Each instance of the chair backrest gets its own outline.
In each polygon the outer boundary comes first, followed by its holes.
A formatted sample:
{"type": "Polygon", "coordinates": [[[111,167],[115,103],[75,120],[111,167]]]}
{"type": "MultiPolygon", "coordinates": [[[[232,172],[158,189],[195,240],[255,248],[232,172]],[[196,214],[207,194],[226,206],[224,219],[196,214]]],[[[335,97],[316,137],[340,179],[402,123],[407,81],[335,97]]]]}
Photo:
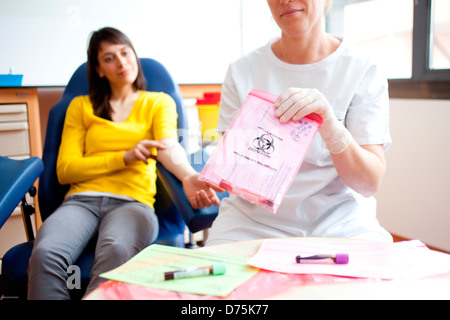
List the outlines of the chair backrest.
{"type": "MultiPolygon", "coordinates": [[[[62,202],[68,190],[69,186],[59,184],[56,173],[56,165],[64,122],[67,108],[74,97],[82,95],[87,95],[89,92],[89,87],[87,75],[87,64],[83,63],[74,73],[68,83],[61,98],[52,108],[49,114],[42,158],[45,168],[39,180],[39,186],[38,190],[39,204],[42,219],[45,220],[62,202]]],[[[188,128],[187,116],[186,111],[182,103],[180,91],[178,86],[173,80],[166,68],[154,59],[142,58],[140,60],[145,77],[147,81],[147,91],[164,92],[170,95],[176,103],[178,115],[178,128],[180,133],[187,132],[188,128]]],[[[164,193],[157,183],[158,193],[156,197],[155,210],[157,212],[169,209],[173,211],[172,204],[166,201],[164,193]]],[[[181,218],[176,212],[172,212],[169,219],[180,230],[184,227],[181,218]]],[[[188,134],[182,134],[179,138],[181,144],[186,150],[188,145],[188,134]]]]}

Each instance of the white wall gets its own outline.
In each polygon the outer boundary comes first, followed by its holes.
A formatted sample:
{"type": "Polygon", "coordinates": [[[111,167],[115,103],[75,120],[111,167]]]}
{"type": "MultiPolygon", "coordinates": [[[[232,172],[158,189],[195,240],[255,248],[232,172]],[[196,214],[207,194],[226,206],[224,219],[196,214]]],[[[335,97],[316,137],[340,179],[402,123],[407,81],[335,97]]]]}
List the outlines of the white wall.
{"type": "Polygon", "coordinates": [[[382,188],[376,195],[378,202],[378,217],[382,225],[392,233],[407,238],[418,239],[431,246],[445,250],[450,252],[450,100],[419,100],[391,99],[391,132],[393,144],[386,154],[388,169],[382,188]]]}
{"type": "Polygon", "coordinates": [[[86,52],[89,36],[91,32],[105,26],[118,28],[129,36],[139,56],[157,59],[165,65],[177,83],[222,83],[229,64],[244,53],[266,44],[269,39],[280,33],[272,18],[265,0],[174,0],[168,1],[152,0],[2,0],[0,3],[0,74],[7,74],[13,65],[16,73],[24,75],[23,86],[65,86],[76,68],[86,60],[86,52]]]}

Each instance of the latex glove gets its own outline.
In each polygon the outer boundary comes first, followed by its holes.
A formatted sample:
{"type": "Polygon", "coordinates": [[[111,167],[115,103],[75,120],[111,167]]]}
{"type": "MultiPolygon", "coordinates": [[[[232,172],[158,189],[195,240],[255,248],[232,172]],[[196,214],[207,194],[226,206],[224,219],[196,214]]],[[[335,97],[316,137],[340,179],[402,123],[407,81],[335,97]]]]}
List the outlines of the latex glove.
{"type": "Polygon", "coordinates": [[[279,118],[281,122],[286,122],[290,120],[297,121],[311,113],[315,113],[322,117],[323,122],[319,130],[320,135],[331,153],[336,154],[342,153],[350,144],[352,137],[350,133],[341,122],[338,121],[329,103],[320,91],[316,89],[294,88],[289,88],[278,97],[275,104],[276,109],[275,114],[279,118]]]}

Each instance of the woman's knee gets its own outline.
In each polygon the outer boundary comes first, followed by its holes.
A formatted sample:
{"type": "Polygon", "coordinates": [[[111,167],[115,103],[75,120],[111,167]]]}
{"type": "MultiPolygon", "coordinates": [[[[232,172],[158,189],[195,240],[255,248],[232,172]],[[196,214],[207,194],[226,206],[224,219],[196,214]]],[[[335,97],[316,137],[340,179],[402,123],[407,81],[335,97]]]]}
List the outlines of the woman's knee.
{"type": "Polygon", "coordinates": [[[59,269],[66,270],[71,263],[70,260],[70,256],[64,254],[64,253],[50,245],[42,245],[36,246],[33,248],[29,263],[30,268],[35,268],[43,270],[49,272],[54,272],[59,269]]]}
{"type": "Polygon", "coordinates": [[[159,230],[159,225],[158,220],[152,208],[136,202],[125,205],[121,208],[110,213],[102,223],[100,229],[100,234],[110,239],[110,241],[114,240],[121,244],[140,247],[141,249],[151,243],[157,238],[159,230]]]}
{"type": "Polygon", "coordinates": [[[100,246],[97,246],[97,250],[96,256],[101,259],[105,259],[111,261],[111,262],[116,261],[117,263],[121,263],[128,260],[136,254],[131,246],[128,245],[128,244],[113,238],[108,238],[103,240],[100,246]]]}

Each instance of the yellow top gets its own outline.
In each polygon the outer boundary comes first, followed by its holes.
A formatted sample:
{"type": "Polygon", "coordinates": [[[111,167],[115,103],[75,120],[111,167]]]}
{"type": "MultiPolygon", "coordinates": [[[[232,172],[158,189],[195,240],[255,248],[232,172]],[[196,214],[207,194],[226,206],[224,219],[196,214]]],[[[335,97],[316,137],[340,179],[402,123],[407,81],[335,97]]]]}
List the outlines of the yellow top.
{"type": "MultiPolygon", "coordinates": [[[[170,138],[177,138],[177,116],[175,102],[168,94],[142,91],[127,119],[122,122],[115,122],[98,117],[93,114],[93,108],[88,96],[82,96],[74,98],[67,110],[57,164],[57,173],[60,184],[70,184],[71,186],[67,195],[87,191],[105,192],[127,196],[152,207],[156,190],[156,162],[148,158],[148,166],[141,161],[126,166],[123,157],[124,152],[132,148],[142,139],[157,140],[165,137],[170,138]]],[[[151,151],[156,154],[156,150],[151,151]]]]}

